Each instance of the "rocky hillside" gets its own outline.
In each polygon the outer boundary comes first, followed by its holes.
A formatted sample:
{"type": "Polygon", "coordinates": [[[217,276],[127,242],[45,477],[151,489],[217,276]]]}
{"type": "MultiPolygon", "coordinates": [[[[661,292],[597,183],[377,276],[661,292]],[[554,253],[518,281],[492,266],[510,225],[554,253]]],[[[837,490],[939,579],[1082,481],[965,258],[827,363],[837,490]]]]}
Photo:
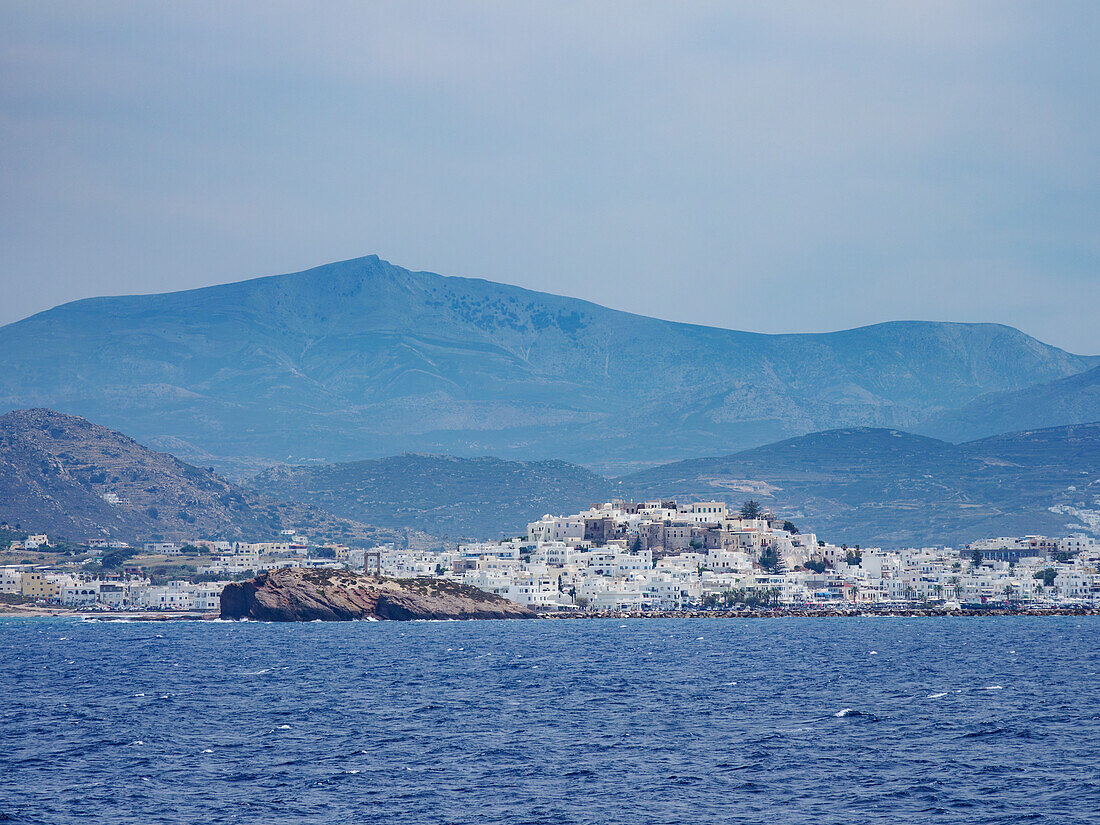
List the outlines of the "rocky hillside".
{"type": "Polygon", "coordinates": [[[621,479],[622,485],[636,495],[718,498],[737,503],[752,497],[832,541],[897,546],[940,544],[960,545],[980,537],[1034,533],[1057,535],[1100,527],[1100,423],[1015,433],[957,445],[896,430],[861,428],[821,432],[722,457],[689,460],[647,470],[621,479]]]}
{"type": "Polygon", "coordinates": [[[400,531],[380,530],[349,519],[339,519],[310,504],[286,504],[234,485],[211,470],[192,466],[164,453],[152,451],[127,436],[83,419],[44,409],[15,411],[0,417],[0,521],[72,540],[109,537],[126,539],[215,537],[264,539],[275,536],[283,528],[295,527],[305,532],[362,541],[379,539],[406,541],[400,531]]]}
{"type": "Polygon", "coordinates": [[[694,455],[710,455],[826,428],[858,426],[908,427],[988,393],[1015,390],[1079,373],[1099,363],[1041,343],[1014,329],[998,325],[898,322],[827,334],[765,335],[661,321],[571,299],[478,280],[411,272],[371,256],[298,273],[170,294],[92,299],[71,303],[0,328],[0,408],[45,406],[87,416],[194,463],[248,473],[269,464],[354,460],[409,451],[530,458],[553,456],[609,471],[694,455]]]}
{"type": "Polygon", "coordinates": [[[547,512],[570,513],[612,496],[615,485],[607,479],[581,467],[561,461],[518,462],[489,458],[464,458],[407,454],[395,457],[330,465],[274,468],[247,482],[253,488],[282,500],[307,501],[337,515],[386,527],[412,527],[439,536],[484,538],[522,535],[527,524],[547,512]]]}
{"type": "Polygon", "coordinates": [[[265,621],[344,621],[360,619],[410,620],[417,619],[517,619],[535,617],[533,611],[513,602],[466,585],[440,579],[392,579],[331,570],[278,569],[244,582],[229,583],[221,594],[221,617],[225,619],[247,618],[265,621]]]}
{"type": "Polygon", "coordinates": [[[989,394],[981,397],[959,409],[943,412],[921,425],[920,431],[949,440],[959,441],[1034,428],[1046,428],[1050,423],[1077,424],[1100,421],[1100,366],[1086,372],[1019,390],[989,394]]]}

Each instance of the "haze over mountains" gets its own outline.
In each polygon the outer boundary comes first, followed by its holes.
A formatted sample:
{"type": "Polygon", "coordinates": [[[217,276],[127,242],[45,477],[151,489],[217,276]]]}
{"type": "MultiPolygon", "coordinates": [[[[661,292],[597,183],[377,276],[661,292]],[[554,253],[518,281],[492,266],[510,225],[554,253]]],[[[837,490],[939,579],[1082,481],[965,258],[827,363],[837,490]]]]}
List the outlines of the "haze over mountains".
{"type": "Polygon", "coordinates": [[[1084,372],[1019,390],[994,393],[980,397],[958,409],[943,412],[924,422],[919,429],[952,441],[960,441],[1030,428],[1044,428],[1052,424],[1085,423],[1100,419],[1100,366],[1084,372]]]}
{"type": "MultiPolygon", "coordinates": [[[[1100,419],[1096,394],[1082,389],[1078,404],[1021,405],[1011,393],[1078,379],[1100,360],[1068,353],[1000,325],[898,322],[827,334],[766,335],[668,322],[487,281],[411,272],[371,256],[298,273],[170,294],[77,301],[0,328],[0,409],[46,406],[91,418],[195,463],[227,469],[241,477],[272,463],[357,460],[412,451],[575,461],[610,473],[680,458],[720,454],[790,436],[836,427],[881,426],[930,432],[1000,432],[1026,413],[1031,427],[1100,419]]],[[[751,326],[751,319],[732,316],[729,324],[751,326]]]]}
{"type": "Polygon", "coordinates": [[[391,528],[413,527],[437,535],[452,537],[495,538],[524,534],[527,524],[548,512],[573,512],[614,496],[615,483],[576,464],[554,460],[530,462],[508,461],[495,458],[405,454],[400,456],[330,465],[273,468],[246,482],[252,488],[282,500],[311,501],[333,513],[356,514],[348,517],[391,528]]]}

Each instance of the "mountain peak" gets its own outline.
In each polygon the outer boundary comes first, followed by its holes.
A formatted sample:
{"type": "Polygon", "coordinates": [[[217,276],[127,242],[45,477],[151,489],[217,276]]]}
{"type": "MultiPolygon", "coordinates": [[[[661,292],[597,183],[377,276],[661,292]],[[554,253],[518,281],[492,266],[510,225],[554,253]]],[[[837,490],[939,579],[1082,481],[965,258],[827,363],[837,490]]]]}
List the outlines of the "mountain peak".
{"type": "Polygon", "coordinates": [[[893,322],[833,333],[768,335],[664,321],[488,281],[413,272],[371,255],[299,272],[167,294],[94,299],[56,308],[0,329],[0,408],[43,406],[72,411],[133,434],[146,442],[192,445],[187,457],[238,470],[258,463],[359,459],[411,450],[432,453],[497,453],[508,458],[556,457],[611,468],[742,448],[815,430],[855,426],[913,428],[928,418],[992,392],[1010,391],[1073,375],[1095,364],[998,325],[893,322]]]}

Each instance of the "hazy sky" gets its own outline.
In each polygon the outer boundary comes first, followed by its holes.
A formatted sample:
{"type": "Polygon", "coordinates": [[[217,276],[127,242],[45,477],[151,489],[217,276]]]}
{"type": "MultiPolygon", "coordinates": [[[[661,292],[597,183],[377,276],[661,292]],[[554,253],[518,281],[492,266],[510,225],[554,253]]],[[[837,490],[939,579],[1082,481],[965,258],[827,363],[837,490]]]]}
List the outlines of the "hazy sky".
{"type": "Polygon", "coordinates": [[[374,252],[402,266],[508,282],[667,318],[768,332],[829,330],[899,318],[1001,321],[1071,350],[1100,354],[1100,3],[1012,2],[506,3],[2,2],[0,6],[0,323],[85,295],[172,290],[283,272],[374,252]]]}

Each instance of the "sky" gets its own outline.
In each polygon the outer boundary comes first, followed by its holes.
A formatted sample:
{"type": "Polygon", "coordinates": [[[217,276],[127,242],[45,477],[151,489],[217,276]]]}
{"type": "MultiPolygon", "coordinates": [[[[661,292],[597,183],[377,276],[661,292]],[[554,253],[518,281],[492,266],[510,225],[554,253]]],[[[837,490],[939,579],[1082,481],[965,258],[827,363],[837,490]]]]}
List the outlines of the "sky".
{"type": "Polygon", "coordinates": [[[87,4],[7,0],[0,3],[0,324],[82,296],[170,291],[287,272],[371,253],[408,268],[507,282],[662,318],[764,332],[826,331],[897,319],[1000,321],[1074,352],[1100,354],[1100,3],[1084,2],[477,3],[99,2],[87,4]]]}

